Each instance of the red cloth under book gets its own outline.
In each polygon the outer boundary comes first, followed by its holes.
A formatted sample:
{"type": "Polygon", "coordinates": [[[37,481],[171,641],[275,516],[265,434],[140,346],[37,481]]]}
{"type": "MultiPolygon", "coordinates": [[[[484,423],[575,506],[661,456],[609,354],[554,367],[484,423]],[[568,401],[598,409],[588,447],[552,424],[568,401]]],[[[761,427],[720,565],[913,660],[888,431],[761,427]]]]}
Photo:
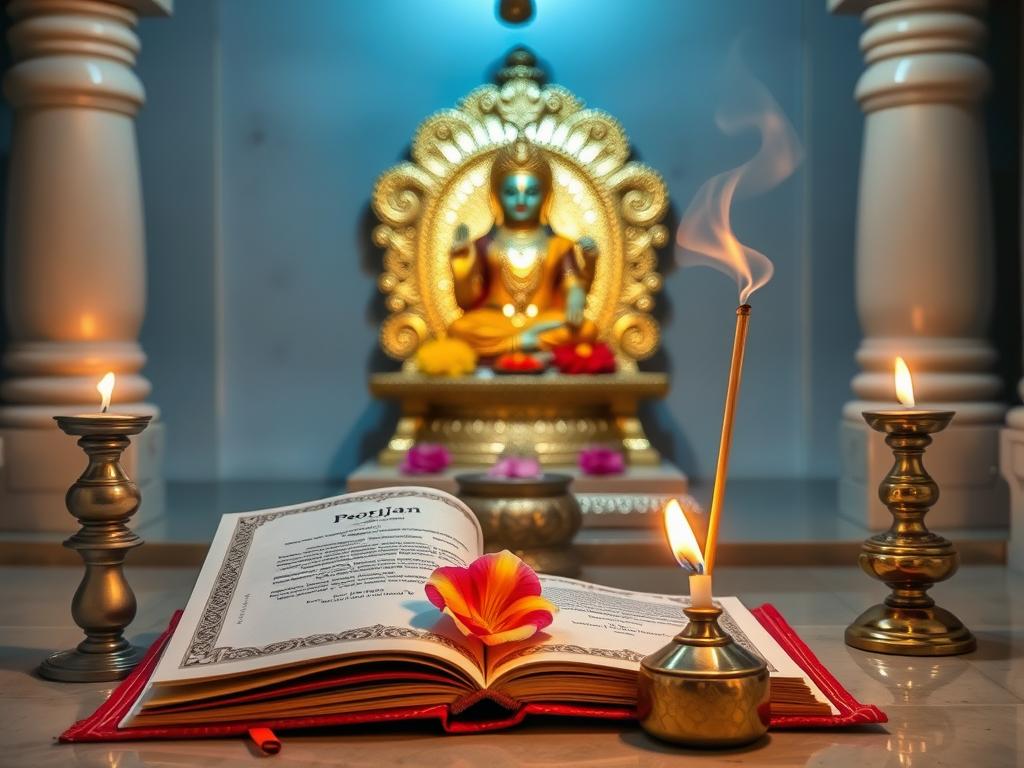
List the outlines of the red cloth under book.
{"type": "MultiPolygon", "coordinates": [[[[142,691],[182,614],[177,612],[168,628],[153,644],[139,665],[92,715],[74,724],[59,737],[62,742],[96,742],[147,739],[192,739],[244,735],[254,728],[268,728],[282,731],[364,723],[436,718],[447,733],[479,732],[505,728],[519,724],[528,715],[561,715],[623,720],[634,719],[634,712],[628,709],[607,707],[546,704],[525,704],[505,717],[487,721],[461,721],[453,716],[448,705],[407,708],[359,714],[283,718],[253,722],[226,723],[207,726],[184,726],[120,729],[118,725],[142,691]]],[[[886,715],[874,705],[863,704],[854,699],[822,665],[775,608],[768,603],[751,611],[766,630],[808,675],[839,711],[839,715],[806,717],[772,716],[771,728],[825,728],[883,723],[887,721],[886,715]]]]}

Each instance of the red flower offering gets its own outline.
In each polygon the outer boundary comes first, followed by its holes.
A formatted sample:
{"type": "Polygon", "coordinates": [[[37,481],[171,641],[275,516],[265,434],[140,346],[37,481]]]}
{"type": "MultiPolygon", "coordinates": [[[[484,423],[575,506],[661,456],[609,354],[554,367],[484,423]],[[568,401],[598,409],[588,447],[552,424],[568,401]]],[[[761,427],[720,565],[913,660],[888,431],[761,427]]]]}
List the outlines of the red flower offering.
{"type": "Polygon", "coordinates": [[[611,373],[616,370],[616,363],[613,351],[605,344],[598,341],[592,344],[584,343],[560,346],[553,349],[554,363],[562,374],[592,374],[611,373]]]}
{"type": "Polygon", "coordinates": [[[518,373],[533,374],[545,371],[545,364],[534,355],[522,352],[513,352],[507,353],[498,357],[494,364],[494,370],[503,373],[518,373]]]}
{"type": "Polygon", "coordinates": [[[448,566],[436,568],[425,585],[425,592],[430,602],[451,618],[463,635],[477,637],[488,646],[527,639],[550,624],[557,608],[541,595],[540,581],[533,569],[508,550],[497,553],[482,555],[467,567],[448,566]]]}

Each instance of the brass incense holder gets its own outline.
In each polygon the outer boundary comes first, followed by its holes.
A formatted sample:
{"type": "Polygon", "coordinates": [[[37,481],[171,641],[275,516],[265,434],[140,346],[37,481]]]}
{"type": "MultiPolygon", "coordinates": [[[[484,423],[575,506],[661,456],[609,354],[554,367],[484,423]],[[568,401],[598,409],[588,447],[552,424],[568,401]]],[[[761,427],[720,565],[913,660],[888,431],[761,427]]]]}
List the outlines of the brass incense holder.
{"type": "Polygon", "coordinates": [[[940,656],[967,653],[976,649],[976,639],[954,614],[937,606],[927,592],[934,584],[951,577],[958,568],[959,558],[951,542],[927,529],[923,518],[939,497],[939,487],[923,467],[923,453],[932,440],[931,435],[945,428],[955,414],[948,411],[896,410],[864,412],[864,418],[872,428],[886,435],[885,439],[895,455],[895,463],[879,487],[879,497],[894,517],[891,528],[866,540],[859,557],[859,565],[869,575],[885,583],[892,591],[882,604],[876,605],[861,614],[845,631],[847,645],[866,651],[915,656],[940,656]]]}
{"type": "Polygon", "coordinates": [[[66,505],[83,527],[63,544],[79,552],[85,563],[85,575],[72,600],[71,610],[75,623],[84,630],[86,637],[76,648],[54,653],[39,666],[39,675],[49,679],[68,682],[101,682],[124,679],[141,658],[141,651],[123,638],[123,632],[136,614],[136,599],[123,573],[123,563],[128,550],[143,544],[142,539],[127,527],[126,522],[136,511],[140,502],[140,492],[121,467],[120,458],[133,436],[142,432],[150,421],[150,416],[127,416],[101,413],[82,416],[56,417],[57,424],[66,434],[79,437],[78,443],[88,456],[88,466],[67,493],[66,505]]]}
{"type": "Polygon", "coordinates": [[[690,622],[669,644],[642,660],[638,684],[638,717],[643,730],[657,738],[686,746],[724,748],[740,746],[754,741],[765,735],[769,722],[769,674],[764,661],[737,644],[717,623],[722,611],[718,608],[688,608],[683,610],[690,622]]]}

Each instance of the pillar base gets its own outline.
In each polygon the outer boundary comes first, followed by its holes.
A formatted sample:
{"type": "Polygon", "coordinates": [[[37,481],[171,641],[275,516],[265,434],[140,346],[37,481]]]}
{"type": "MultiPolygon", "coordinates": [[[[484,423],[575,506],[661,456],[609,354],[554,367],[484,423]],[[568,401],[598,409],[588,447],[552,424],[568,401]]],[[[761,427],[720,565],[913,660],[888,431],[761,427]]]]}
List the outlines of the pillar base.
{"type": "Polygon", "coordinates": [[[1024,423],[1015,424],[1014,422],[1024,422],[1024,407],[1011,410],[1008,426],[1001,431],[1000,469],[1009,486],[1010,498],[1010,534],[1007,553],[1007,565],[1012,569],[1024,571],[1024,423]]]}
{"type": "MultiPolygon", "coordinates": [[[[86,460],[76,442],[54,426],[40,429],[0,428],[0,531],[74,533],[80,527],[65,506],[65,493],[86,467],[86,460]]],[[[156,422],[134,439],[122,458],[122,465],[129,476],[138,486],[142,495],[141,506],[129,525],[136,530],[143,522],[163,516],[165,503],[165,488],[162,473],[164,442],[164,424],[156,422]]]]}
{"type": "MultiPolygon", "coordinates": [[[[939,533],[955,529],[1006,528],[1009,524],[1008,487],[999,474],[999,444],[1001,424],[959,426],[955,424],[936,436],[925,457],[925,468],[940,486],[940,498],[937,505],[927,513],[926,523],[930,529],[939,533]]],[[[869,429],[866,424],[844,420],[840,424],[840,448],[841,474],[839,486],[839,510],[843,517],[876,531],[889,529],[893,517],[878,498],[878,486],[893,464],[892,451],[884,444],[884,436],[869,429]]],[[[1021,464],[1024,479],[1024,457],[1021,464]]]]}

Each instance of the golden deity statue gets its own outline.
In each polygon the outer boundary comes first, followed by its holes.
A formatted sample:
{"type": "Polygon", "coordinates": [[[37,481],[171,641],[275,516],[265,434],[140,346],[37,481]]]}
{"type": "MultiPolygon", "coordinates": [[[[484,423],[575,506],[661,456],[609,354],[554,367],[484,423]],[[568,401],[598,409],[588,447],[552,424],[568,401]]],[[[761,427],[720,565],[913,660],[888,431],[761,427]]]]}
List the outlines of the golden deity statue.
{"type": "Polygon", "coordinates": [[[391,467],[417,442],[444,443],[457,465],[488,465],[505,450],[530,450],[547,465],[574,464],[583,445],[618,445],[632,465],[660,463],[637,417],[638,402],[667,394],[668,375],[638,370],[637,362],[656,352],[660,328],[651,313],[661,282],[655,249],[666,244],[669,236],[661,221],[669,205],[664,182],[655,171],[630,159],[630,145],[618,119],[585,105],[566,88],[545,83],[545,75],[531,52],[518,48],[508,55],[495,84],[477,87],[454,107],[427,117],[414,134],[410,160],[385,171],[374,188],[372,206],[380,222],[373,240],[385,250],[379,283],[388,313],[379,330],[382,350],[404,363],[401,372],[371,374],[370,389],[376,397],[399,400],[403,413],[379,463],[391,467]],[[614,357],[614,373],[571,374],[551,368],[538,376],[492,370],[491,362],[508,352],[525,351],[540,360],[561,346],[586,355],[592,347],[614,357]],[[465,341],[479,357],[478,367],[459,376],[429,375],[418,367],[417,354],[424,345],[440,339],[465,341]]]}
{"type": "Polygon", "coordinates": [[[489,233],[470,243],[468,226],[458,225],[450,252],[455,298],[464,313],[449,326],[448,335],[465,340],[480,356],[493,357],[512,351],[548,350],[564,344],[596,341],[597,329],[593,322],[584,317],[585,300],[593,278],[597,247],[593,239],[584,235],[575,242],[552,232],[546,225],[553,180],[550,166],[540,150],[522,138],[497,152],[490,173],[490,200],[496,224],[489,233]]]}

